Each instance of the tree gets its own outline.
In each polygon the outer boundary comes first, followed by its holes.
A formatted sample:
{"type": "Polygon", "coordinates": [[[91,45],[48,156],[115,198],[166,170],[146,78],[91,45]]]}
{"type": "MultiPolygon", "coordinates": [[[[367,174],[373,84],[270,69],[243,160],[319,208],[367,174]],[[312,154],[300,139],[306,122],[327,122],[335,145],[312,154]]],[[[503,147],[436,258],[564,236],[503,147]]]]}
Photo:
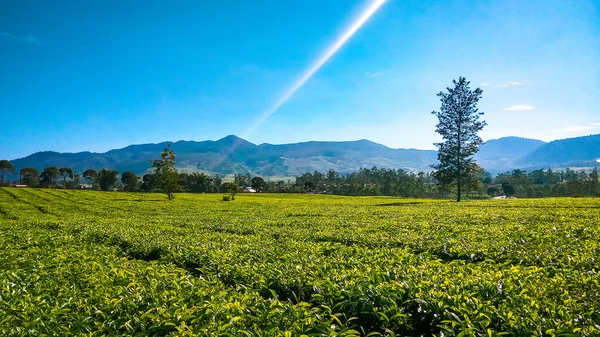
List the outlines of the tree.
{"type": "Polygon", "coordinates": [[[155,174],[145,174],[142,178],[142,182],[141,187],[142,191],[147,192],[152,192],[156,185],[156,179],[154,175],[155,174]]]}
{"type": "Polygon", "coordinates": [[[118,180],[118,171],[113,170],[109,170],[104,168],[98,172],[98,176],[97,180],[101,190],[103,191],[107,191],[111,189],[118,180]]]}
{"type": "Polygon", "coordinates": [[[139,185],[139,178],[133,172],[129,171],[122,173],[121,179],[121,183],[122,182],[124,186],[124,190],[127,191],[132,192],[137,190],[139,185]]]}
{"type": "Polygon", "coordinates": [[[457,201],[461,201],[461,193],[464,182],[471,181],[473,175],[480,174],[480,170],[474,162],[473,155],[478,151],[478,147],[483,143],[478,133],[487,123],[479,118],[484,114],[478,110],[477,104],[481,97],[483,91],[479,88],[472,91],[469,86],[470,82],[461,76],[458,81],[453,80],[454,88],[447,88],[447,93],[441,92],[437,94],[442,103],[439,111],[431,112],[438,117],[439,122],[436,126],[436,132],[442,136],[443,142],[433,144],[438,147],[438,156],[439,164],[431,166],[435,169],[434,175],[439,184],[446,186],[456,184],[457,201]]]}
{"type": "Polygon", "coordinates": [[[20,170],[20,182],[29,186],[33,187],[37,185],[38,183],[39,173],[37,169],[33,168],[24,168],[20,170]]]}
{"type": "Polygon", "coordinates": [[[600,196],[600,185],[598,172],[596,168],[594,168],[594,170],[590,173],[588,178],[589,182],[589,195],[592,196],[600,196]]]}
{"type": "Polygon", "coordinates": [[[59,175],[60,173],[58,169],[54,166],[50,166],[45,168],[44,169],[40,175],[40,182],[43,186],[48,187],[53,187],[55,184],[55,180],[59,175]]]}
{"type": "Polygon", "coordinates": [[[83,174],[83,177],[88,180],[88,185],[92,186],[98,183],[98,174],[95,170],[91,169],[87,169],[83,174]]]}
{"type": "Polygon", "coordinates": [[[502,190],[505,196],[509,197],[514,195],[515,193],[515,188],[509,184],[507,183],[502,183],[502,190]]]}
{"type": "Polygon", "coordinates": [[[169,144],[161,154],[161,159],[153,161],[152,164],[157,183],[163,193],[167,194],[169,201],[174,198],[174,193],[178,187],[179,176],[177,170],[174,168],[176,155],[171,149],[169,144]]]}
{"type": "Polygon", "coordinates": [[[5,173],[7,172],[14,173],[14,168],[10,161],[6,160],[0,160],[0,177],[1,179],[0,186],[4,186],[4,181],[5,173]]]}
{"type": "Polygon", "coordinates": [[[187,190],[191,192],[198,193],[210,192],[211,185],[213,180],[207,175],[203,173],[194,172],[186,177],[186,184],[187,190]]]}
{"type": "Polygon", "coordinates": [[[249,174],[249,172],[247,175],[235,174],[234,179],[234,183],[235,183],[240,187],[245,187],[250,186],[251,182],[251,178],[249,174]]]}
{"type": "Polygon", "coordinates": [[[251,187],[258,192],[262,192],[265,189],[266,185],[266,184],[263,178],[259,176],[255,176],[251,181],[251,187]]]}
{"type": "Polygon", "coordinates": [[[234,182],[232,183],[228,182],[222,184],[223,191],[229,194],[230,196],[230,200],[235,200],[235,195],[242,189],[237,185],[238,184],[234,182]]]}
{"type": "Polygon", "coordinates": [[[60,168],[59,171],[60,174],[63,178],[63,187],[66,188],[66,178],[68,177],[71,179],[73,179],[73,172],[71,168],[66,168],[60,168]]]}

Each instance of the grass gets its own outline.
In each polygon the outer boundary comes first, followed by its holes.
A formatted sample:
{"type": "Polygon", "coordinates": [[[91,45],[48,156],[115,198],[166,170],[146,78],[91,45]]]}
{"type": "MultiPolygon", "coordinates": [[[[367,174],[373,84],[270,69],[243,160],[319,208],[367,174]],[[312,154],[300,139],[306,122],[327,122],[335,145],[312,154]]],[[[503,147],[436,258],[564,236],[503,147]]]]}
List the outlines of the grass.
{"type": "Polygon", "coordinates": [[[381,197],[352,197],[313,195],[239,194],[234,202],[221,202],[221,194],[178,194],[171,203],[161,194],[1,188],[0,195],[0,334],[4,336],[77,335],[125,335],[344,336],[367,335],[449,336],[600,335],[600,246],[600,199],[575,198],[489,200],[461,202],[381,197]]]}

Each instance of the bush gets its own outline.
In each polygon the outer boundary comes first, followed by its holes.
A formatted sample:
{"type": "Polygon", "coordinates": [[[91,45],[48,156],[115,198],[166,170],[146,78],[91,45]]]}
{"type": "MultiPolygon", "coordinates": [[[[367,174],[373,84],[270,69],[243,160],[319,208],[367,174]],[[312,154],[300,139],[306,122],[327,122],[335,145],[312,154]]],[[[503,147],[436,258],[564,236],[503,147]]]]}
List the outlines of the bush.
{"type": "Polygon", "coordinates": [[[222,201],[229,201],[231,200],[230,196],[226,195],[227,196],[222,196],[222,201]]]}

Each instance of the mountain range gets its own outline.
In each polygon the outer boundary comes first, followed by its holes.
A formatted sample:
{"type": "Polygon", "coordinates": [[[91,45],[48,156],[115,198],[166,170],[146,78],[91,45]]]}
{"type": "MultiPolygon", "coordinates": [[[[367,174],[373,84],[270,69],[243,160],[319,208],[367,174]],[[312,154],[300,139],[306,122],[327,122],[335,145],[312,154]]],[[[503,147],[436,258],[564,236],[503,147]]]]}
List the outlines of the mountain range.
{"type": "MultiPolygon", "coordinates": [[[[89,168],[95,169],[108,168],[121,172],[130,171],[140,175],[151,170],[151,161],[159,158],[161,152],[169,143],[177,156],[177,166],[181,171],[188,172],[200,171],[208,173],[225,175],[237,173],[243,174],[248,173],[269,177],[291,177],[307,172],[319,171],[324,172],[332,168],[341,173],[347,173],[373,167],[402,169],[411,171],[430,170],[430,165],[437,162],[437,152],[433,150],[403,149],[393,149],[377,143],[366,140],[331,142],[315,141],[281,145],[265,144],[257,145],[235,136],[231,135],[215,141],[182,141],[151,144],[132,145],[102,153],[83,152],[73,153],[61,153],[49,151],[38,152],[23,158],[11,160],[16,172],[25,167],[34,167],[41,171],[46,166],[69,167],[80,173],[89,168]]],[[[490,172],[497,173],[519,168],[528,170],[540,168],[591,167],[600,164],[600,134],[588,136],[558,140],[547,143],[539,140],[515,137],[506,137],[485,142],[481,147],[475,158],[480,165],[490,172]]]]}

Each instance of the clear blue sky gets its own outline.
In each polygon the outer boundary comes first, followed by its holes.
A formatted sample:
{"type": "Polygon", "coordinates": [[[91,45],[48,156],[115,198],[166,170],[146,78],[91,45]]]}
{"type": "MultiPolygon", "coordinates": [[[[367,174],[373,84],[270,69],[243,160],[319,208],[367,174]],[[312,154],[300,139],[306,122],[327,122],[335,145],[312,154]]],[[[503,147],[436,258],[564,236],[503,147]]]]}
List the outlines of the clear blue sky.
{"type": "Polygon", "coordinates": [[[284,94],[372,2],[365,0],[321,1],[244,0],[194,1],[63,0],[51,1],[4,0],[0,2],[0,114],[1,120],[0,159],[12,159],[43,150],[68,151],[104,151],[132,144],[164,141],[217,139],[230,134],[245,135],[252,143],[283,143],[313,140],[352,140],[365,138],[393,147],[433,149],[435,117],[429,113],[440,106],[436,93],[450,85],[452,79],[462,75],[484,91],[480,107],[489,125],[482,133],[484,140],[512,135],[548,140],[600,133],[600,3],[586,0],[570,1],[412,1],[388,0],[295,94],[255,131],[247,130],[284,94]]]}

